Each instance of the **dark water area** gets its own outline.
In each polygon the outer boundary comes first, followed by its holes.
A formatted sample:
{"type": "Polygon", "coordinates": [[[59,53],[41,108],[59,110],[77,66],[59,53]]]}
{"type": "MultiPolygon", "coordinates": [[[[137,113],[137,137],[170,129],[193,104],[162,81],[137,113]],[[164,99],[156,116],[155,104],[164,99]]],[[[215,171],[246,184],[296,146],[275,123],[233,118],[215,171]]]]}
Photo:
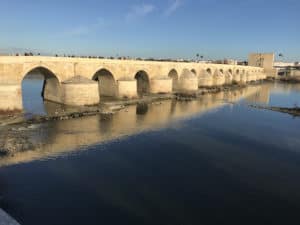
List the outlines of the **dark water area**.
{"type": "MultiPolygon", "coordinates": [[[[0,206],[24,225],[48,225],[139,224],[197,225],[203,224],[299,224],[300,214],[300,119],[281,113],[251,108],[248,104],[291,106],[298,104],[300,99],[300,85],[265,84],[261,86],[249,87],[244,90],[205,96],[197,101],[187,102],[166,101],[146,106],[130,106],[105,121],[98,116],[66,121],[58,121],[45,124],[29,132],[44,143],[42,148],[18,154],[13,157],[0,159],[0,206]]],[[[32,113],[43,112],[40,106],[26,109],[32,113]]]]}
{"type": "Polygon", "coordinates": [[[22,86],[23,108],[27,111],[26,112],[27,117],[31,117],[30,116],[35,114],[40,115],[46,115],[46,112],[45,107],[43,103],[42,93],[43,85],[44,81],[42,77],[35,76],[37,77],[28,78],[23,80],[22,85],[22,86]]]}

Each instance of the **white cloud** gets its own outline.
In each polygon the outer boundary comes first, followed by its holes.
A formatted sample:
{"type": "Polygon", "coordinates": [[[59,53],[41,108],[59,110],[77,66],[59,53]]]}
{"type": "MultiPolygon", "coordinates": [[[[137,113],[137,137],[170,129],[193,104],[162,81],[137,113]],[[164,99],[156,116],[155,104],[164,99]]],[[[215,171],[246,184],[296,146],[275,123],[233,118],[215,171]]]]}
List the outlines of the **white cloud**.
{"type": "Polygon", "coordinates": [[[183,0],[172,0],[172,2],[168,8],[166,9],[165,14],[166,16],[170,16],[171,15],[176,11],[177,11],[177,9],[181,7],[183,3],[183,0]]]}
{"type": "Polygon", "coordinates": [[[126,20],[133,20],[142,17],[146,16],[151,13],[155,10],[155,6],[151,4],[141,4],[143,5],[138,5],[132,6],[130,10],[127,14],[126,16],[126,20]]]}

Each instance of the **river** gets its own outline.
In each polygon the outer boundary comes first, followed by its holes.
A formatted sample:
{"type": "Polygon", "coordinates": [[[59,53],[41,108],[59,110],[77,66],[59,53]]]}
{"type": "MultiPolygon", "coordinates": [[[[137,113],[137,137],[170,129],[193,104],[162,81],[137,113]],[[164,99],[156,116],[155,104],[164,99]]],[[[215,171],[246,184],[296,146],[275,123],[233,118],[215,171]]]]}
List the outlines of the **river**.
{"type": "MultiPolygon", "coordinates": [[[[21,152],[9,157],[0,157],[0,206],[23,225],[81,225],[106,224],[138,225],[147,224],[168,225],[245,224],[298,224],[300,205],[300,119],[287,114],[248,107],[252,104],[290,107],[300,104],[300,86],[295,84],[269,84],[255,85],[239,90],[205,95],[196,101],[186,102],[179,102],[168,100],[147,105],[130,106],[113,115],[104,117],[99,115],[64,121],[53,121],[29,128],[26,133],[40,145],[30,151],[21,152]]],[[[28,80],[24,85],[30,86],[27,91],[23,91],[25,108],[28,116],[36,114],[46,114],[53,109],[43,103],[36,93],[41,82],[28,80]]]]}

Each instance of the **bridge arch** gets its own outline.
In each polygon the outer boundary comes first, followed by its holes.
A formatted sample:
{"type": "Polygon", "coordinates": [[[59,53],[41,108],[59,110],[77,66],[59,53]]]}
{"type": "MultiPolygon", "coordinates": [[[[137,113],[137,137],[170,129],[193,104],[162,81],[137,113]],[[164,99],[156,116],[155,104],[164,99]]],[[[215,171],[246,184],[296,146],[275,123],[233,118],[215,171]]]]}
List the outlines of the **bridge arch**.
{"type": "Polygon", "coordinates": [[[99,94],[100,98],[103,97],[116,97],[117,95],[117,86],[116,81],[113,74],[108,69],[102,68],[95,73],[92,78],[93,80],[98,81],[99,89],[99,94]]]}
{"type": "Polygon", "coordinates": [[[191,69],[191,72],[195,75],[197,75],[197,73],[195,69],[191,69]]]}
{"type": "Polygon", "coordinates": [[[225,77],[225,83],[227,84],[231,84],[232,82],[233,77],[233,73],[232,69],[228,69],[226,74],[225,77]]]}
{"type": "Polygon", "coordinates": [[[168,77],[172,79],[172,90],[174,91],[178,89],[178,82],[179,78],[178,73],[176,69],[171,69],[169,73],[168,72],[168,77]]]}
{"type": "Polygon", "coordinates": [[[137,80],[137,92],[139,96],[143,96],[143,95],[151,93],[150,92],[150,82],[149,75],[146,71],[142,70],[141,70],[136,73],[134,78],[137,80]]]}
{"type": "Polygon", "coordinates": [[[52,102],[61,103],[63,96],[60,81],[56,74],[52,71],[46,67],[42,66],[37,66],[27,70],[23,75],[21,80],[22,92],[23,108],[29,113],[33,110],[43,114],[45,111],[43,101],[47,100],[52,102]]]}
{"type": "Polygon", "coordinates": [[[30,64],[30,66],[29,66],[26,64],[24,64],[24,68],[21,75],[21,83],[28,74],[37,73],[37,72],[41,74],[44,78],[51,77],[55,76],[59,82],[62,82],[62,80],[58,73],[57,73],[55,69],[51,68],[51,66],[45,64],[39,63],[41,64],[33,63],[35,64],[30,64]]]}
{"type": "Polygon", "coordinates": [[[207,68],[206,70],[206,74],[210,76],[212,75],[212,69],[211,68],[207,68]]]}

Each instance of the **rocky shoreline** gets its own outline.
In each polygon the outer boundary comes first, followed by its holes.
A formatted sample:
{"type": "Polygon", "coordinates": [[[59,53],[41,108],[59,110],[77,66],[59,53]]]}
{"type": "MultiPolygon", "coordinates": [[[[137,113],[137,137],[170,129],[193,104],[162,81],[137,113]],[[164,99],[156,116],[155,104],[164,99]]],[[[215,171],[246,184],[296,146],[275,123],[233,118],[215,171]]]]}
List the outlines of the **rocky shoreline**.
{"type": "Polygon", "coordinates": [[[268,110],[278,112],[285,113],[290,115],[294,117],[300,117],[300,107],[292,107],[294,108],[282,107],[266,106],[250,105],[250,107],[258,109],[268,110]]]}
{"type": "Polygon", "coordinates": [[[282,82],[289,83],[294,83],[292,84],[296,83],[300,83],[300,79],[299,78],[289,77],[291,78],[287,77],[282,77],[284,78],[280,78],[281,83],[282,82]]]}

